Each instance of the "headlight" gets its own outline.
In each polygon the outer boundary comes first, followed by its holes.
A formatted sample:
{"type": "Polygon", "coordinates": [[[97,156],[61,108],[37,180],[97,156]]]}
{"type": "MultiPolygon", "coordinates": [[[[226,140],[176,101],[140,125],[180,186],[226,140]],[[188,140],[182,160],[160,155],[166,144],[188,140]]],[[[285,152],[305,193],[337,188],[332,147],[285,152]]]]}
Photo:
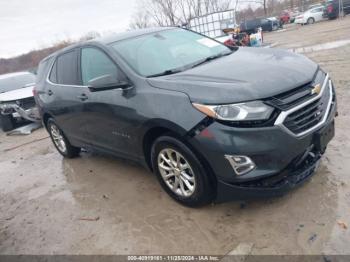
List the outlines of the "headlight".
{"type": "Polygon", "coordinates": [[[233,121],[245,121],[264,120],[268,120],[270,117],[274,109],[271,107],[265,104],[260,101],[255,101],[251,102],[237,104],[219,105],[205,105],[201,104],[193,103],[193,106],[201,112],[209,116],[220,120],[233,121]]]}

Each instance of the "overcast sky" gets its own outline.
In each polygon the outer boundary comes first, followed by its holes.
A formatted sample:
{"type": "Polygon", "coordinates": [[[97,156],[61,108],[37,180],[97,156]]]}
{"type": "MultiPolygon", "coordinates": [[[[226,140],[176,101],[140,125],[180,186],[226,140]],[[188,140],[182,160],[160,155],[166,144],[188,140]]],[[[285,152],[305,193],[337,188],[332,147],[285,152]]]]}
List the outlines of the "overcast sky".
{"type": "Polygon", "coordinates": [[[33,49],[47,47],[60,40],[69,38],[76,39],[90,31],[97,31],[103,33],[125,31],[129,24],[137,0],[0,0],[0,58],[6,58],[25,53],[33,49]]]}

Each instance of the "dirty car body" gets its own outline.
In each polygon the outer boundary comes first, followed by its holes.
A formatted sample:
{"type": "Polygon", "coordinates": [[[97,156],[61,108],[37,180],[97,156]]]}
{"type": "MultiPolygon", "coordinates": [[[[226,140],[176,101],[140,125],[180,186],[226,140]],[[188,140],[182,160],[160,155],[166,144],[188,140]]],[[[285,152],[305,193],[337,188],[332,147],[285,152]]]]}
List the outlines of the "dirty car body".
{"type": "Polygon", "coordinates": [[[175,199],[183,204],[194,206],[215,200],[219,202],[234,199],[242,199],[280,195],[301,184],[314,174],[321,157],[334,134],[334,119],[336,112],[336,102],[334,89],[330,76],[317,65],[306,57],[279,49],[230,48],[204,36],[178,28],[158,28],[136,31],[72,46],[48,57],[41,62],[36,85],[36,100],[46,125],[58,150],[65,156],[74,156],[68,149],[90,147],[142,162],[155,172],[163,188],[175,199]],[[114,85],[104,82],[114,71],[118,71],[114,85]],[[103,61],[106,57],[116,67],[111,71],[103,61]],[[105,58],[87,59],[94,51],[105,58]],[[88,72],[87,68],[98,64],[96,72],[88,72]],[[63,58],[69,61],[70,67],[65,66],[63,58]],[[66,147],[60,147],[59,138],[66,147]],[[178,183],[177,176],[182,182],[178,183]]]}
{"type": "Polygon", "coordinates": [[[9,131],[15,126],[15,122],[19,120],[39,121],[34,98],[33,94],[33,90],[35,82],[35,75],[29,72],[20,72],[16,73],[5,74],[0,76],[0,117],[1,121],[0,125],[4,131],[9,131]]]}

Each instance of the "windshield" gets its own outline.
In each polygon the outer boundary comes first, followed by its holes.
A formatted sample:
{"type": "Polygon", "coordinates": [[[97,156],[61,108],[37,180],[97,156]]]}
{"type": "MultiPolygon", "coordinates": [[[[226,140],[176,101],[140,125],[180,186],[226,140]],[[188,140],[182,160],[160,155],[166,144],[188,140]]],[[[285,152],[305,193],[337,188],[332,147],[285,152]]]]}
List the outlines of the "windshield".
{"type": "Polygon", "coordinates": [[[228,47],[218,42],[206,37],[190,31],[178,28],[180,29],[167,30],[145,35],[135,38],[119,41],[112,44],[113,49],[139,74],[143,76],[153,76],[168,72],[179,72],[179,69],[183,70],[187,69],[201,61],[209,57],[213,57],[228,54],[232,52],[228,47]]]}
{"type": "Polygon", "coordinates": [[[36,83],[35,82],[35,75],[34,75],[30,73],[12,73],[14,74],[10,74],[0,75],[0,93],[2,93],[22,88],[26,86],[27,85],[36,83]]]}

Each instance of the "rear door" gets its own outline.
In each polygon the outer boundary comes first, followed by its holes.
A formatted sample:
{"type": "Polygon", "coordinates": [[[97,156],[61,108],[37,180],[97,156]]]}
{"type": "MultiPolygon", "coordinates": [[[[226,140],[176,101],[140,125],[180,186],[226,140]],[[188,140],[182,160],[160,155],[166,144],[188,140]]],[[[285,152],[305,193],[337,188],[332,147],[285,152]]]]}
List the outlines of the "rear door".
{"type": "Polygon", "coordinates": [[[71,142],[78,144],[83,141],[86,141],[86,134],[84,112],[84,106],[87,96],[87,87],[81,86],[80,74],[78,70],[79,49],[74,49],[61,54],[57,57],[52,67],[49,77],[50,84],[46,91],[51,98],[52,101],[50,109],[51,112],[54,116],[56,122],[71,142]]]}

